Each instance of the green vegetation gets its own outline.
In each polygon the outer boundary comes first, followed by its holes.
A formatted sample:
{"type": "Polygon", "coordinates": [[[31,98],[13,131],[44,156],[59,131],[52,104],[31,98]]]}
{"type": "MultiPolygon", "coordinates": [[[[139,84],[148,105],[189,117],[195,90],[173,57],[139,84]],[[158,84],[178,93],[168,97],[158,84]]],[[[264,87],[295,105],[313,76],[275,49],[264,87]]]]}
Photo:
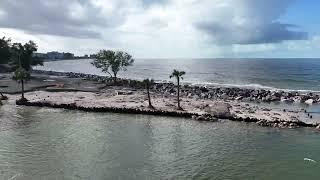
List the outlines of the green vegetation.
{"type": "Polygon", "coordinates": [[[36,57],[33,57],[33,53],[37,51],[37,45],[32,41],[28,41],[30,42],[26,43],[23,45],[20,43],[14,43],[11,47],[11,53],[10,64],[14,70],[18,69],[20,66],[26,70],[26,71],[30,71],[32,70],[32,66],[39,65],[43,65],[43,61],[40,59],[36,57]]]}
{"type": "Polygon", "coordinates": [[[143,83],[145,86],[147,90],[148,99],[149,107],[149,108],[153,108],[151,101],[150,92],[150,87],[154,84],[154,80],[152,79],[145,79],[144,78],[143,83]]]}
{"type": "Polygon", "coordinates": [[[100,52],[96,54],[96,56],[92,64],[93,65],[97,68],[101,69],[103,73],[104,72],[107,73],[113,78],[114,84],[117,84],[117,75],[120,70],[126,71],[126,68],[134,63],[134,58],[133,60],[132,56],[125,52],[119,51],[116,52],[111,50],[100,50],[100,52]]]}
{"type": "Polygon", "coordinates": [[[9,61],[11,55],[10,52],[10,46],[11,40],[9,39],[7,39],[4,37],[0,39],[0,64],[7,64],[9,61]]]}
{"type": "Polygon", "coordinates": [[[24,96],[24,85],[25,81],[29,80],[30,78],[30,72],[25,70],[23,67],[20,67],[16,69],[13,76],[13,79],[19,82],[20,84],[21,82],[21,97],[20,101],[27,101],[27,100],[24,96]]]}
{"type": "Polygon", "coordinates": [[[37,51],[37,46],[34,41],[30,41],[28,42],[23,45],[20,43],[12,43],[10,38],[8,38],[4,37],[0,39],[0,64],[9,64],[12,69],[10,70],[14,71],[20,67],[20,64],[25,70],[29,71],[32,70],[32,66],[38,65],[42,65],[44,63],[43,62],[40,58],[36,57],[33,56],[33,53],[37,51]]]}
{"type": "MultiPolygon", "coordinates": [[[[30,77],[32,66],[39,65],[43,65],[43,61],[39,58],[33,56],[33,53],[37,51],[37,44],[32,41],[27,42],[23,45],[20,43],[12,43],[10,38],[7,39],[4,37],[0,39],[0,64],[3,64],[9,67],[10,72],[14,72],[13,79],[17,80],[21,85],[22,95],[21,100],[26,100],[24,96],[24,84],[30,77]]],[[[3,98],[4,97],[1,92],[1,97],[3,98]]]]}
{"type": "Polygon", "coordinates": [[[175,77],[177,81],[177,97],[178,105],[178,109],[182,110],[181,106],[180,105],[180,79],[183,79],[183,75],[187,74],[183,71],[179,71],[175,69],[174,69],[171,75],[170,74],[170,78],[171,78],[175,77]]]}

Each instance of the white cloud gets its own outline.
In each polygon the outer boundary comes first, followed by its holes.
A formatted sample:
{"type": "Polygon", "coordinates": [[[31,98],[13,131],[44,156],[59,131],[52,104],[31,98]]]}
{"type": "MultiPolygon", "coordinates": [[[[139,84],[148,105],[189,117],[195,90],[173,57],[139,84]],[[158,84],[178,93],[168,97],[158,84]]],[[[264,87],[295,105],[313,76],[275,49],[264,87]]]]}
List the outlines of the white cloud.
{"type": "Polygon", "coordinates": [[[102,48],[123,49],[138,57],[210,57],[233,56],[261,55],[282,49],[287,53],[306,50],[308,46],[312,47],[320,41],[313,38],[306,40],[306,34],[294,25],[289,25],[284,22],[279,22],[279,18],[286,13],[287,8],[292,4],[293,0],[202,0],[157,0],[92,0],[88,1],[80,0],[60,0],[56,1],[40,0],[20,1],[17,5],[8,0],[4,0],[4,4],[0,6],[0,27],[11,29],[6,35],[33,39],[38,43],[40,51],[55,50],[73,51],[78,54],[92,53],[102,48]],[[1,10],[4,14],[9,13],[12,18],[8,21],[1,20],[1,10]],[[14,12],[20,8],[24,10],[23,17],[10,12],[14,12]],[[34,10],[40,6],[45,10],[34,10]],[[12,29],[20,29],[14,33],[12,29]],[[30,22],[25,19],[32,19],[30,22]]]}

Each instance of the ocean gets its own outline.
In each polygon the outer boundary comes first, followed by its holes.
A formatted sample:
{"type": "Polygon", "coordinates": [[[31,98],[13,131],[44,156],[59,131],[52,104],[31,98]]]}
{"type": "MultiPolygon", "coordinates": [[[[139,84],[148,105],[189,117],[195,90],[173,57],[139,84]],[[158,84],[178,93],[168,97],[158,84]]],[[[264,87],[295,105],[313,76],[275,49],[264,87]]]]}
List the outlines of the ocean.
{"type": "MultiPolygon", "coordinates": [[[[113,113],[92,113],[59,109],[17,106],[12,101],[0,107],[0,179],[156,179],[285,179],[319,179],[320,161],[319,156],[319,131],[314,128],[284,129],[261,127],[254,123],[245,123],[223,120],[214,123],[193,121],[189,119],[141,115],[132,115],[113,113]]],[[[134,65],[125,72],[120,74],[122,77],[138,79],[153,78],[158,81],[168,81],[170,72],[175,68],[186,71],[186,76],[182,82],[196,84],[261,88],[319,91],[320,65],[317,59],[165,59],[137,59],[134,65]]],[[[47,62],[42,66],[35,69],[69,72],[78,72],[103,75],[99,70],[90,65],[90,60],[70,60],[47,62]]],[[[318,106],[310,106],[318,111],[318,106]]]]}
{"type": "MultiPolygon", "coordinates": [[[[134,65],[128,68],[127,71],[118,73],[120,77],[142,80],[140,79],[152,78],[158,81],[170,81],[169,76],[173,69],[178,69],[186,72],[183,82],[186,83],[219,86],[226,86],[250,88],[278,89],[287,90],[314,91],[320,91],[320,59],[136,59],[134,65]]],[[[87,59],[80,60],[69,60],[45,62],[43,66],[34,67],[35,69],[44,70],[48,70],[64,72],[78,72],[90,74],[106,75],[89,63],[93,60],[87,59]]]]}
{"type": "Polygon", "coordinates": [[[18,106],[11,103],[0,107],[0,179],[131,179],[257,179],[262,180],[279,179],[283,180],[304,179],[319,179],[320,163],[319,152],[320,146],[319,131],[313,128],[289,129],[282,129],[261,127],[256,124],[224,121],[214,123],[193,121],[189,119],[141,115],[131,115],[112,113],[91,113],[58,109],[18,106]]]}

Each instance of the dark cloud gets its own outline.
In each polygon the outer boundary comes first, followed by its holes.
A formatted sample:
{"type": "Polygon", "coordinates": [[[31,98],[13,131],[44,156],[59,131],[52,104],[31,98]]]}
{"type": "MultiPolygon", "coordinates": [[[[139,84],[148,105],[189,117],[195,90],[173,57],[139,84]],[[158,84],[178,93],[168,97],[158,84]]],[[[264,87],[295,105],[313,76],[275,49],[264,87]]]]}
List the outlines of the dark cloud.
{"type": "Polygon", "coordinates": [[[0,27],[20,29],[24,30],[30,33],[43,34],[55,35],[82,38],[97,38],[101,35],[92,29],[96,27],[108,25],[107,23],[100,13],[100,9],[92,4],[89,1],[79,0],[28,0],[1,0],[0,8],[5,14],[4,18],[0,19],[0,27]],[[71,14],[78,11],[79,8],[82,12],[81,16],[77,18],[77,14],[71,14]]]}
{"type": "Polygon", "coordinates": [[[209,34],[217,42],[221,44],[256,44],[273,43],[277,43],[288,40],[305,40],[309,37],[307,32],[298,31],[291,29],[298,28],[294,25],[287,24],[283,24],[276,22],[270,24],[266,24],[254,28],[250,27],[236,26],[230,28],[230,26],[217,23],[217,24],[213,23],[207,24],[203,23],[198,24],[197,27],[209,34]]]}
{"type": "Polygon", "coordinates": [[[288,8],[295,0],[238,0],[236,1],[224,1],[229,3],[216,15],[214,11],[202,20],[195,22],[195,27],[208,34],[217,42],[221,44],[254,44],[273,43],[277,43],[288,40],[304,40],[308,38],[308,33],[300,30],[298,26],[279,22],[282,15],[286,14],[288,8]],[[228,14],[221,19],[214,19],[219,13],[228,14]]]}

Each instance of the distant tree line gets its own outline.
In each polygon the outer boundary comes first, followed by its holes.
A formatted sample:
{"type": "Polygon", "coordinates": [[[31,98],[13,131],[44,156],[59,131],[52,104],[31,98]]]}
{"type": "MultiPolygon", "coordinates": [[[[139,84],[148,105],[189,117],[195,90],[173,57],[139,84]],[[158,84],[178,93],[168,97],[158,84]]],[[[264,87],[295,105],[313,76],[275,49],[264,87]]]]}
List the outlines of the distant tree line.
{"type": "Polygon", "coordinates": [[[37,46],[35,42],[31,41],[28,42],[24,44],[18,43],[12,43],[11,39],[9,38],[4,37],[0,39],[0,66],[4,65],[8,68],[7,70],[11,72],[14,72],[13,77],[13,79],[17,80],[21,84],[22,92],[22,96],[21,100],[25,100],[24,95],[24,84],[30,77],[32,66],[41,65],[43,65],[43,61],[39,58],[34,56],[34,52],[36,52],[38,47],[37,46]]]}
{"type": "Polygon", "coordinates": [[[11,39],[9,38],[4,37],[0,39],[0,64],[6,64],[10,66],[11,67],[11,71],[15,71],[20,66],[26,70],[29,71],[31,70],[32,66],[38,65],[42,65],[43,63],[44,62],[40,59],[42,58],[35,57],[34,58],[33,53],[37,51],[37,46],[35,42],[31,41],[28,42],[24,44],[18,43],[12,43],[11,39]]]}

